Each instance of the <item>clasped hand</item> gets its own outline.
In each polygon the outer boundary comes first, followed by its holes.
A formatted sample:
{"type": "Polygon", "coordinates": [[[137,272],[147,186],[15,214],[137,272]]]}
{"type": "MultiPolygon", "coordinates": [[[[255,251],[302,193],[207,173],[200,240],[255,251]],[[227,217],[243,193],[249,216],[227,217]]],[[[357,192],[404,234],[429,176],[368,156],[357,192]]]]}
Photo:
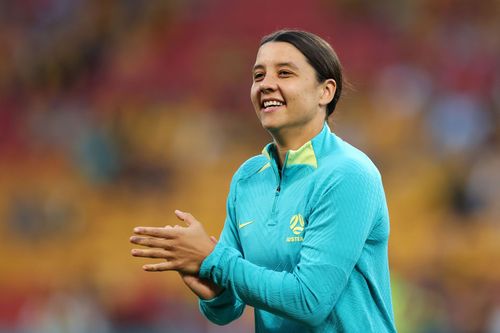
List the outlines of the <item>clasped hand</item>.
{"type": "Polygon", "coordinates": [[[183,275],[198,275],[202,261],[211,253],[215,246],[214,238],[209,237],[205,231],[201,223],[194,218],[191,214],[176,210],[175,213],[178,219],[185,222],[187,226],[183,227],[178,225],[161,227],[138,227],[134,228],[135,235],[130,238],[130,241],[135,244],[147,247],[140,249],[132,249],[132,255],[138,257],[164,259],[165,261],[160,263],[143,265],[143,269],[147,271],[167,271],[172,270],[177,271],[183,275]]]}

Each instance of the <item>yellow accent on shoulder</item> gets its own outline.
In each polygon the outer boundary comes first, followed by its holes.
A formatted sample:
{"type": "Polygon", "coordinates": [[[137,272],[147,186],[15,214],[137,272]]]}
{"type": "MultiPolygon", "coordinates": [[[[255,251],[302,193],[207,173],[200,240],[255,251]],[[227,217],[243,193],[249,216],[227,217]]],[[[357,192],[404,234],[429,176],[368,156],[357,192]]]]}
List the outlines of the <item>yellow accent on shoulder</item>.
{"type": "Polygon", "coordinates": [[[268,162],[257,172],[259,173],[270,167],[270,162],[268,162]]]}

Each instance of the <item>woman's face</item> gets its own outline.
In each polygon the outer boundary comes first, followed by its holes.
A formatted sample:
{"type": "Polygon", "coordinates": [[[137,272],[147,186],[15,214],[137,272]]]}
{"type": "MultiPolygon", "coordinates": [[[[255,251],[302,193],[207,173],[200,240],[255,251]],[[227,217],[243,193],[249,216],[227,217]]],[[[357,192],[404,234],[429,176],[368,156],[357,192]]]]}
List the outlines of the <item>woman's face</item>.
{"type": "Polygon", "coordinates": [[[325,118],[326,106],[324,99],[324,85],[317,82],[315,69],[310,65],[304,55],[291,44],[284,42],[269,42],[262,45],[258,51],[253,72],[253,83],[251,89],[251,100],[258,117],[263,127],[273,133],[279,132],[280,130],[293,128],[306,130],[314,126],[322,126],[325,118]]]}

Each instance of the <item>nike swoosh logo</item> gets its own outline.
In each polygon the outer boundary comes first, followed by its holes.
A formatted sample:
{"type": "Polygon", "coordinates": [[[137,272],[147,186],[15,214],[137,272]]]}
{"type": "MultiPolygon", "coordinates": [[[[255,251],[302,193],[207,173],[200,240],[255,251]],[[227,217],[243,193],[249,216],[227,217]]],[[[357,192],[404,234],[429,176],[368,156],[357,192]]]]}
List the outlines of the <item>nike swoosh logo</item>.
{"type": "Polygon", "coordinates": [[[255,221],[250,221],[243,223],[239,224],[239,227],[240,229],[243,228],[248,225],[254,222],[255,221]]]}

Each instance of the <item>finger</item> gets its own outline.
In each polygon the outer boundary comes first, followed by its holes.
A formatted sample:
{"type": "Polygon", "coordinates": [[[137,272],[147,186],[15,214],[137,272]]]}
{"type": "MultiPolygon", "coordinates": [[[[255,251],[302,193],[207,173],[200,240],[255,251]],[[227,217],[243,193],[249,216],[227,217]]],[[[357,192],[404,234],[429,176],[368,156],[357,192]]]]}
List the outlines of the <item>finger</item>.
{"type": "Polygon", "coordinates": [[[163,262],[161,263],[156,264],[152,264],[144,265],[143,268],[144,270],[150,272],[159,272],[163,271],[174,270],[175,269],[175,265],[171,262],[163,262]]]}
{"type": "Polygon", "coordinates": [[[218,242],[217,238],[214,236],[210,236],[211,241],[215,244],[219,243],[218,242]]]}
{"type": "Polygon", "coordinates": [[[179,210],[175,210],[174,212],[178,219],[185,222],[188,226],[191,224],[188,215],[189,215],[193,216],[190,214],[179,210]]]}
{"type": "Polygon", "coordinates": [[[131,249],[131,254],[136,257],[153,258],[170,259],[173,257],[172,256],[170,252],[163,249],[131,249]]]}
{"type": "Polygon", "coordinates": [[[194,218],[194,216],[189,213],[180,211],[181,210],[175,210],[174,212],[177,217],[181,220],[185,222],[188,226],[198,221],[194,218]]]}
{"type": "Polygon", "coordinates": [[[178,230],[177,228],[173,228],[169,226],[167,226],[163,228],[153,227],[138,227],[134,228],[134,233],[140,235],[144,235],[158,237],[167,239],[171,239],[176,238],[178,230]]]}
{"type": "Polygon", "coordinates": [[[185,213],[179,210],[174,210],[174,213],[179,220],[184,221],[185,213]]]}
{"type": "Polygon", "coordinates": [[[130,238],[130,242],[136,244],[144,246],[157,248],[170,249],[172,248],[170,241],[163,238],[146,237],[136,236],[131,236],[130,238]]]}

